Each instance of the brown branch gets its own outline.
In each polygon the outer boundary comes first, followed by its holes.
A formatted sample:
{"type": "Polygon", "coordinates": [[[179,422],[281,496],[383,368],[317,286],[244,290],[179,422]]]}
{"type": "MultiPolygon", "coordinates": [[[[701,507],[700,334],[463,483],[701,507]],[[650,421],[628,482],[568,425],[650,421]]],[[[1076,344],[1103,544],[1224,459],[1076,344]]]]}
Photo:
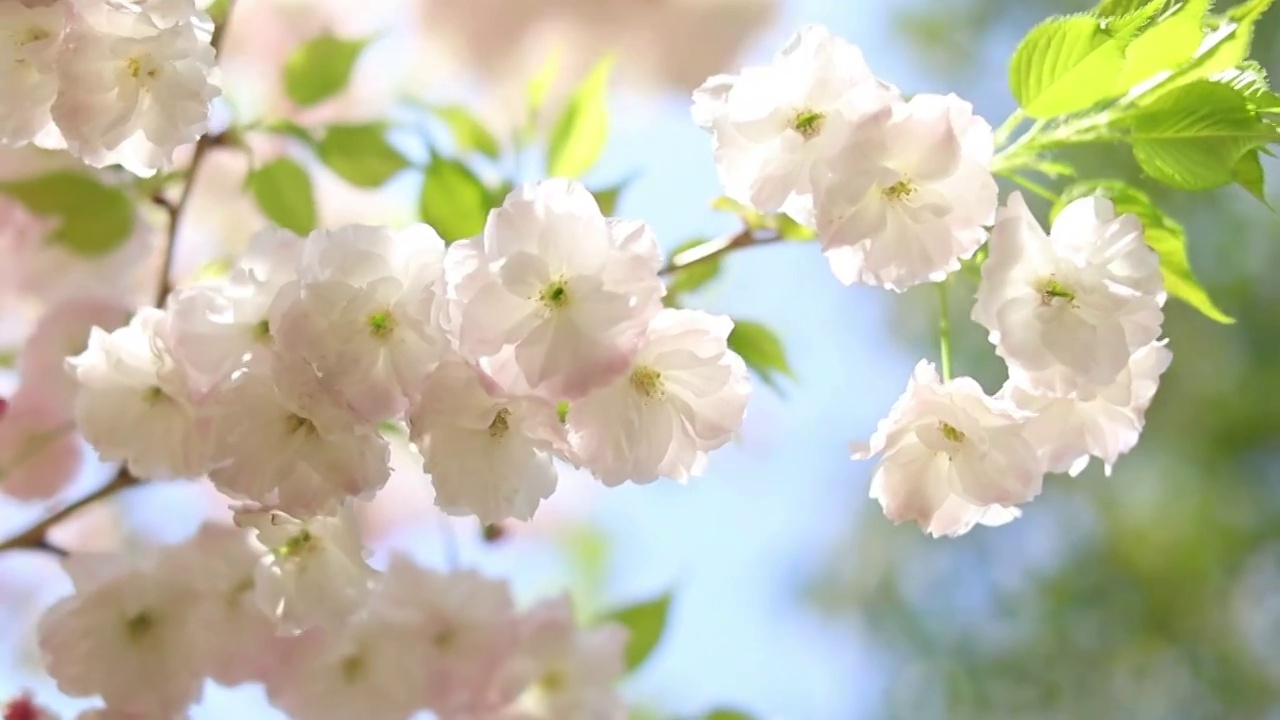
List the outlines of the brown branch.
{"type": "Polygon", "coordinates": [[[670,275],[680,270],[699,263],[705,262],[736,250],[784,241],[784,237],[773,231],[745,229],[701,244],[677,254],[659,270],[659,275],[670,275]]]}
{"type": "Polygon", "coordinates": [[[84,507],[138,482],[126,468],[122,467],[109,482],[90,494],[65,506],[0,544],[0,551],[22,548],[44,550],[65,554],[63,550],[49,543],[46,538],[49,529],[84,507]]]}

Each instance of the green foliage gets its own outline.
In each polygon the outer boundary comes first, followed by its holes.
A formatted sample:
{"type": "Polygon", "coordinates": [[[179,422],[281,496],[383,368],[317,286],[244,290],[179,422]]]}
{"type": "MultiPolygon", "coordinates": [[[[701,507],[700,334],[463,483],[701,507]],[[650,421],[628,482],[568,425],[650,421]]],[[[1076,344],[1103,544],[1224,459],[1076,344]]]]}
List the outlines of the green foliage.
{"type": "MultiPolygon", "coordinates": [[[[722,268],[721,257],[717,255],[693,263],[675,270],[667,281],[667,290],[673,301],[681,294],[694,291],[706,285],[717,277],[722,268]]],[[[704,238],[697,238],[685,242],[673,249],[670,255],[672,259],[685,252],[709,242],[704,238]]]]}
{"type": "Polygon", "coordinates": [[[784,239],[796,241],[806,241],[814,239],[816,235],[814,231],[782,213],[767,215],[724,195],[715,199],[711,204],[713,209],[733,214],[741,218],[745,226],[752,230],[762,230],[776,233],[784,239]]]}
{"type": "Polygon", "coordinates": [[[1130,120],[1129,135],[1135,157],[1143,170],[1162,183],[1185,190],[1205,190],[1233,182],[1237,163],[1249,151],[1280,139],[1277,129],[1260,117],[1240,91],[1224,84],[1203,79],[1177,87],[1155,99],[1130,120]]]}
{"type": "Polygon", "coordinates": [[[715,709],[704,716],[703,720],[753,720],[752,716],[744,712],[730,709],[715,709]]]}
{"type": "Polygon", "coordinates": [[[346,40],[327,34],[316,38],[302,45],[287,59],[284,70],[285,90],[291,100],[302,107],[312,106],[343,91],[348,84],[353,67],[369,40],[346,40]]]}
{"type": "Polygon", "coordinates": [[[1185,231],[1179,223],[1164,213],[1141,191],[1120,181],[1108,180],[1096,180],[1079,183],[1068,188],[1054,209],[1055,213],[1074,199],[1093,194],[1099,194],[1111,199],[1118,214],[1134,214],[1140,219],[1144,227],[1146,243],[1159,254],[1161,271],[1166,289],[1170,296],[1180,299],[1219,323],[1235,323],[1234,319],[1218,308],[1193,274],[1189,264],[1186,247],[1187,240],[1185,231]]]}
{"type": "Polygon", "coordinates": [[[602,213],[606,216],[613,216],[616,212],[620,195],[627,183],[623,182],[613,186],[592,191],[602,213]]]}
{"type": "Polygon", "coordinates": [[[1125,49],[1124,67],[1120,82],[1122,88],[1128,88],[1163,71],[1180,66],[1194,56],[1203,38],[1203,20],[1210,7],[1210,0],[1186,0],[1174,5],[1173,9],[1159,18],[1152,27],[1135,38],[1125,49]]]}
{"type": "Polygon", "coordinates": [[[301,141],[309,147],[314,149],[317,144],[316,140],[311,131],[287,119],[280,119],[267,124],[263,129],[269,132],[289,136],[301,141]]]}
{"type": "Polygon", "coordinates": [[[466,154],[474,151],[492,159],[497,159],[501,152],[500,144],[489,129],[467,109],[461,106],[443,106],[434,108],[432,112],[448,126],[459,154],[466,154]]]}
{"type": "Polygon", "coordinates": [[[549,142],[547,166],[548,174],[554,177],[578,178],[592,168],[600,158],[606,143],[609,123],[608,102],[608,83],[613,64],[613,57],[605,57],[587,76],[574,92],[555,125],[549,142]]]}
{"type": "Polygon", "coordinates": [[[68,171],[60,171],[36,177],[0,183],[0,192],[22,203],[34,214],[58,219],[61,223],[51,236],[51,240],[80,255],[99,256],[110,253],[126,242],[134,230],[135,216],[131,199],[119,189],[105,185],[89,175],[68,171]]]}
{"type": "Polygon", "coordinates": [[[671,599],[670,594],[664,594],[656,598],[620,609],[608,614],[603,620],[621,623],[630,633],[625,653],[626,667],[628,671],[633,671],[647,659],[661,640],[666,623],[671,599]]]}
{"type": "Polygon", "coordinates": [[[1265,178],[1260,159],[1260,151],[1255,149],[1245,153],[1238,161],[1233,169],[1233,180],[1266,206],[1270,206],[1265,195],[1265,178]]]}
{"type": "Polygon", "coordinates": [[[1270,6],[1274,0],[1246,0],[1230,10],[1225,18],[1221,19],[1216,27],[1207,37],[1196,57],[1195,64],[1196,74],[1202,76],[1230,69],[1239,65],[1248,59],[1251,49],[1255,23],[1270,6]]]}
{"type": "Polygon", "coordinates": [[[483,182],[464,164],[457,160],[436,155],[432,159],[425,172],[419,207],[420,218],[435,229],[447,243],[477,235],[483,228],[493,201],[493,196],[483,182]]]}
{"type": "Polygon", "coordinates": [[[740,355],[748,367],[755,371],[765,383],[777,390],[776,376],[780,374],[789,377],[794,377],[781,341],[773,331],[760,323],[735,319],[735,326],[728,338],[728,347],[740,355]]]}
{"type": "Polygon", "coordinates": [[[1127,89],[1120,82],[1125,63],[1124,50],[1132,32],[1127,22],[1122,28],[1116,23],[1086,15],[1052,17],[1032,29],[1016,49],[1009,68],[1009,83],[1015,99],[1028,115],[1035,118],[1050,118],[1087,109],[1102,101],[1119,96],[1127,89]]]}
{"type": "Polygon", "coordinates": [[[369,188],[381,186],[402,170],[409,167],[409,163],[399,151],[389,144],[386,138],[386,127],[379,123],[363,124],[343,124],[330,126],[316,147],[317,153],[323,162],[346,181],[356,186],[369,188]]]}
{"type": "Polygon", "coordinates": [[[273,160],[251,172],[248,177],[247,183],[257,203],[265,215],[278,226],[288,229],[300,235],[308,234],[316,228],[317,214],[312,183],[305,169],[292,159],[282,157],[273,160]]]}

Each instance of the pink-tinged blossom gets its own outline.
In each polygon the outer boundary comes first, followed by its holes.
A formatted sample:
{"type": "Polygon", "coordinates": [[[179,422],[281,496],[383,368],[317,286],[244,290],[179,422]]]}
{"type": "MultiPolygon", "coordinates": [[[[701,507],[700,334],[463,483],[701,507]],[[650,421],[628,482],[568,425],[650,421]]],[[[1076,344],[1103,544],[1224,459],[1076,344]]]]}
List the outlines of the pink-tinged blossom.
{"type": "Polygon", "coordinates": [[[102,297],[89,296],[65,300],[53,306],[43,314],[25,344],[19,358],[20,380],[24,388],[38,388],[39,393],[64,410],[69,419],[77,390],[76,377],[66,368],[66,360],[85,352],[92,329],[96,327],[108,333],[127,325],[132,309],[119,301],[102,297]]]}
{"type": "Polygon", "coordinates": [[[21,2],[0,2],[0,86],[5,90],[0,102],[0,144],[22,145],[52,131],[51,107],[58,93],[58,63],[68,22],[67,8],[58,6],[29,6],[21,2]]]}
{"type": "Polygon", "coordinates": [[[649,320],[660,308],[664,288],[657,274],[661,262],[655,238],[644,223],[604,218],[592,194],[578,181],[550,180],[517,188],[491,215],[482,235],[450,246],[445,261],[452,326],[460,353],[469,360],[493,365],[493,373],[508,391],[539,394],[550,399],[577,398],[618,378],[628,367],[649,320]]]}
{"type": "Polygon", "coordinates": [[[734,323],[729,318],[691,310],[664,309],[654,319],[627,375],[571,405],[567,420],[576,457],[608,486],[628,481],[644,483],[666,476],[680,481],[701,473],[708,452],[726,444],[742,425],[750,390],[745,364],[726,344],[734,323]]]}
{"type": "Polygon", "coordinates": [[[1016,506],[1029,501],[1040,493],[1044,471],[1035,449],[1024,435],[1027,416],[1007,400],[989,397],[972,378],[962,377],[943,383],[932,364],[922,360],[916,367],[906,390],[879,425],[868,444],[855,443],[852,457],[859,460],[881,456],[870,485],[870,496],[880,502],[886,516],[894,522],[913,521],[932,536],[957,536],[969,531],[975,524],[1001,525],[1019,516],[1016,506]]]}
{"type": "Polygon", "coordinates": [[[82,452],[66,410],[56,399],[33,387],[23,387],[15,397],[11,405],[0,409],[0,493],[23,500],[47,499],[56,495],[74,479],[82,464],[82,452]]]}

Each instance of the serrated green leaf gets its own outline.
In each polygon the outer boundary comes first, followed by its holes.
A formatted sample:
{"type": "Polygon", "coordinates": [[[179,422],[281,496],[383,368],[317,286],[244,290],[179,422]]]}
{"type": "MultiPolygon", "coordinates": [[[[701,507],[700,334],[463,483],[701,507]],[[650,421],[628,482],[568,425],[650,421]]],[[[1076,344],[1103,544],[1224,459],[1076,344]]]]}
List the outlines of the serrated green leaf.
{"type": "Polygon", "coordinates": [[[1253,108],[1260,111],[1273,111],[1280,110],[1280,96],[1271,90],[1265,69],[1255,61],[1249,60],[1239,66],[1211,75],[1210,80],[1231,87],[1243,94],[1253,108]]]}
{"type": "Polygon", "coordinates": [[[1093,9],[1093,14],[1102,17],[1118,17],[1132,14],[1153,6],[1158,7],[1164,5],[1164,0],[1103,0],[1093,9]]]}
{"type": "Polygon", "coordinates": [[[603,620],[621,624],[630,632],[625,652],[626,668],[628,672],[633,671],[647,659],[661,640],[666,623],[671,600],[670,594],[664,594],[656,598],[620,609],[608,614],[603,620]]]}
{"type": "Polygon", "coordinates": [[[1211,75],[1238,66],[1249,58],[1255,23],[1275,0],[1247,0],[1229,10],[1226,18],[1208,35],[1197,53],[1194,63],[1194,72],[1187,74],[1191,78],[1211,75]]]}
{"type": "Polygon", "coordinates": [[[292,53],[286,62],[284,70],[286,93],[293,102],[302,107],[314,105],[341,92],[348,84],[353,67],[369,40],[346,40],[327,34],[308,41],[292,53]]]}
{"type": "MultiPolygon", "coordinates": [[[[716,278],[722,268],[720,256],[714,256],[680,268],[673,272],[667,284],[668,294],[675,295],[691,292],[704,286],[716,278]]],[[[683,243],[672,250],[669,256],[673,258],[681,253],[702,245],[708,241],[704,238],[696,238],[683,243]]]]}
{"type": "Polygon", "coordinates": [[[419,207],[421,219],[433,227],[446,243],[478,235],[483,228],[493,201],[491,193],[475,174],[465,165],[457,160],[438,156],[433,157],[425,172],[419,207]]]}
{"type": "Polygon", "coordinates": [[[433,112],[448,126],[459,154],[465,154],[473,151],[478,152],[492,159],[497,159],[501,152],[500,144],[489,129],[464,106],[444,106],[433,108],[433,112]]]}
{"type": "Polygon", "coordinates": [[[280,119],[267,124],[263,129],[269,132],[285,135],[299,140],[310,147],[315,148],[317,144],[316,139],[309,130],[289,120],[284,119],[280,119]]]}
{"type": "Polygon", "coordinates": [[[772,330],[757,322],[734,319],[735,325],[728,338],[728,347],[742,357],[746,365],[757,373],[764,382],[772,387],[777,388],[776,376],[780,374],[789,377],[793,377],[782,342],[772,330]]]}
{"type": "Polygon", "coordinates": [[[1084,110],[1102,101],[1121,95],[1127,88],[1120,83],[1125,61],[1124,54],[1130,31],[1119,32],[1098,18],[1086,15],[1051,17],[1033,28],[1017,47],[1009,67],[1009,82],[1015,99],[1030,117],[1045,119],[1084,110]]]}
{"type": "Polygon", "coordinates": [[[264,215],[277,225],[304,236],[314,230],[317,222],[316,210],[312,183],[306,171],[297,162],[282,156],[269,162],[250,173],[247,180],[248,186],[264,215]]]}
{"type": "Polygon", "coordinates": [[[608,83],[614,59],[610,56],[599,62],[574,92],[553,129],[548,148],[548,174],[554,177],[578,178],[591,169],[600,158],[607,140],[609,120],[608,105],[608,83]]]}
{"type": "Polygon", "coordinates": [[[1233,170],[1234,181],[1265,205],[1270,206],[1265,194],[1265,177],[1258,150],[1251,150],[1243,155],[1236,164],[1233,170]]]}
{"type": "Polygon", "coordinates": [[[346,181],[356,186],[369,188],[381,186],[398,173],[409,167],[409,163],[401,153],[388,143],[386,136],[386,127],[379,123],[364,124],[342,124],[330,126],[317,146],[317,154],[326,165],[346,181]]]}
{"type": "Polygon", "coordinates": [[[89,175],[68,171],[60,171],[35,177],[0,183],[0,193],[10,196],[27,207],[34,214],[58,219],[59,225],[49,239],[78,254],[93,257],[109,254],[127,241],[134,229],[135,215],[132,201],[121,189],[105,185],[89,175]]]}
{"type": "Polygon", "coordinates": [[[1152,25],[1130,42],[1124,50],[1124,66],[1119,85],[1126,89],[1162,72],[1174,70],[1194,56],[1204,36],[1204,18],[1210,8],[1210,0],[1186,0],[1179,2],[1154,21],[1152,25]]]}
{"type": "Polygon", "coordinates": [[[1261,120],[1242,93],[1228,86],[1208,80],[1199,80],[1176,88],[1162,95],[1133,118],[1129,134],[1135,158],[1146,173],[1162,183],[1184,190],[1206,190],[1230,183],[1233,179],[1235,165],[1247,151],[1280,139],[1276,130],[1261,120]]]}
{"type": "Polygon", "coordinates": [[[1213,301],[1192,272],[1186,249],[1187,240],[1184,228],[1178,222],[1161,211],[1145,193],[1122,182],[1111,180],[1094,180],[1078,183],[1066,189],[1054,210],[1054,214],[1072,200],[1089,195],[1099,194],[1112,200],[1117,214],[1134,214],[1143,222],[1145,242],[1159,254],[1161,272],[1167,294],[1190,305],[1214,321],[1226,324],[1235,323],[1234,318],[1222,311],[1213,301]]]}

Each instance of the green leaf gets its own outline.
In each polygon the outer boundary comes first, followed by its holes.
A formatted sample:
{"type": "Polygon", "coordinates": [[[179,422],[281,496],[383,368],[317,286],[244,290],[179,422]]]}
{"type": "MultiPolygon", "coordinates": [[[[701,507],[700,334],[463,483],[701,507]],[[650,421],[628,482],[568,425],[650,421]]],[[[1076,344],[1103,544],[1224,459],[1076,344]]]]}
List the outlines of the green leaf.
{"type": "Polygon", "coordinates": [[[1202,79],[1176,88],[1162,95],[1133,118],[1130,137],[1135,158],[1146,173],[1162,183],[1184,190],[1206,190],[1232,182],[1237,161],[1250,150],[1280,139],[1280,133],[1259,118],[1243,94],[1229,86],[1202,79]]]}
{"type": "Polygon", "coordinates": [[[1234,319],[1217,307],[1191,270],[1187,254],[1185,229],[1179,223],[1161,211],[1146,194],[1120,181],[1108,180],[1092,180],[1076,184],[1066,189],[1054,210],[1054,214],[1072,200],[1089,195],[1099,194],[1113,200],[1117,214],[1134,214],[1143,222],[1146,243],[1158,253],[1165,288],[1169,295],[1189,304],[1211,319],[1224,324],[1235,323],[1234,319]]]}
{"type": "Polygon", "coordinates": [[[317,217],[312,184],[307,172],[296,162],[288,158],[281,157],[273,160],[251,172],[248,178],[248,185],[257,203],[267,217],[277,225],[300,235],[306,235],[316,228],[317,217]]]}
{"type": "Polygon", "coordinates": [[[728,347],[740,355],[748,367],[755,371],[765,383],[777,389],[776,374],[793,377],[782,343],[774,332],[760,323],[735,319],[735,325],[728,338],[728,347]]]}
{"type": "Polygon", "coordinates": [[[753,720],[752,716],[747,713],[741,711],[729,709],[716,709],[711,711],[705,716],[703,720],[753,720]]]}
{"type": "Polygon", "coordinates": [[[500,156],[501,150],[500,145],[490,130],[466,108],[459,106],[444,106],[433,108],[433,112],[448,126],[458,153],[463,154],[475,151],[495,160],[500,156]]]}
{"type": "Polygon", "coordinates": [[[91,257],[109,254],[125,243],[134,230],[135,214],[132,201],[121,189],[104,185],[91,176],[70,171],[59,171],[44,175],[0,184],[0,192],[13,198],[24,205],[34,214],[58,219],[60,225],[51,235],[51,240],[78,254],[91,257]]]}
{"type": "Polygon", "coordinates": [[[551,135],[548,150],[548,174],[554,177],[578,178],[592,168],[600,158],[607,140],[609,118],[607,98],[608,82],[614,59],[610,56],[599,62],[574,92],[555,125],[551,135]]]}
{"type": "Polygon", "coordinates": [[[433,227],[446,243],[478,235],[483,228],[492,202],[491,193],[467,166],[457,160],[438,156],[433,157],[425,172],[419,207],[421,219],[433,227]]]}
{"type": "Polygon", "coordinates": [[[231,4],[232,0],[215,0],[209,6],[206,11],[210,18],[217,24],[225,22],[231,9],[231,4]]]}
{"type": "Polygon", "coordinates": [[[1124,68],[1124,49],[1132,31],[1103,19],[1085,15],[1051,17],[1032,29],[1016,49],[1009,68],[1009,81],[1014,97],[1027,114],[1034,118],[1045,119],[1086,109],[1102,101],[1121,95],[1126,89],[1119,81],[1124,68]]]}
{"type": "Polygon", "coordinates": [[[330,126],[317,146],[317,154],[326,165],[346,181],[358,187],[379,187],[405,168],[409,167],[409,163],[399,151],[389,144],[386,138],[386,127],[379,123],[365,124],[343,124],[330,126]]]}
{"type": "Polygon", "coordinates": [[[1204,36],[1204,17],[1209,10],[1210,0],[1186,0],[1179,3],[1159,18],[1144,32],[1139,35],[1125,48],[1123,72],[1119,84],[1126,89],[1160,73],[1176,69],[1194,56],[1204,36]]]}
{"type": "Polygon", "coordinates": [[[1196,56],[1194,76],[1209,75],[1235,67],[1246,61],[1250,55],[1254,25],[1275,0],[1247,0],[1232,8],[1218,27],[1209,33],[1196,56]]]}
{"type": "Polygon", "coordinates": [[[315,138],[309,130],[289,120],[284,119],[280,119],[267,124],[263,129],[269,132],[280,134],[292,137],[301,141],[305,144],[314,149],[317,144],[315,138]]]}
{"type": "Polygon", "coordinates": [[[1270,89],[1266,71],[1255,61],[1249,60],[1239,66],[1215,74],[1210,77],[1212,81],[1229,86],[1241,93],[1255,110],[1268,111],[1280,111],[1280,96],[1270,89]]]}
{"type": "Polygon", "coordinates": [[[298,105],[304,107],[314,105],[339,93],[346,87],[355,64],[360,54],[368,44],[368,40],[346,40],[327,34],[311,40],[299,47],[286,61],[284,72],[286,94],[298,105]]]}
{"type": "Polygon", "coordinates": [[[767,218],[755,209],[726,196],[721,196],[712,201],[711,205],[712,209],[733,214],[741,218],[746,226],[751,229],[761,229],[767,226],[767,218]]]}
{"type": "Polygon", "coordinates": [[[1233,170],[1234,181],[1265,205],[1270,207],[1265,194],[1265,177],[1258,150],[1251,150],[1243,155],[1236,164],[1233,170]]]}
{"type": "Polygon", "coordinates": [[[617,207],[621,192],[625,187],[627,183],[623,182],[613,186],[591,191],[597,202],[603,215],[607,217],[612,216],[616,213],[617,207]]]}
{"type": "MultiPolygon", "coordinates": [[[[667,283],[668,294],[675,295],[691,292],[704,286],[716,278],[721,269],[721,257],[717,255],[691,264],[676,270],[667,283]]],[[[670,256],[673,258],[679,254],[704,244],[708,241],[704,238],[696,238],[681,244],[672,250],[670,256]]]]}
{"type": "Polygon", "coordinates": [[[1154,5],[1158,7],[1163,4],[1164,0],[1103,0],[1093,9],[1093,14],[1102,17],[1117,17],[1134,14],[1138,11],[1154,5]]]}
{"type": "Polygon", "coordinates": [[[629,636],[625,652],[626,668],[628,672],[633,671],[646,660],[661,640],[666,623],[671,599],[670,594],[665,594],[656,598],[620,609],[609,614],[603,620],[619,623],[627,628],[629,636]]]}
{"type": "Polygon", "coordinates": [[[560,68],[562,56],[562,51],[558,47],[552,51],[539,69],[531,78],[526,90],[526,94],[530,118],[534,117],[542,108],[546,101],[560,68]]]}
{"type": "Polygon", "coordinates": [[[783,239],[794,241],[806,241],[816,239],[816,234],[814,230],[801,224],[786,214],[779,213],[771,217],[768,223],[783,239]]]}

